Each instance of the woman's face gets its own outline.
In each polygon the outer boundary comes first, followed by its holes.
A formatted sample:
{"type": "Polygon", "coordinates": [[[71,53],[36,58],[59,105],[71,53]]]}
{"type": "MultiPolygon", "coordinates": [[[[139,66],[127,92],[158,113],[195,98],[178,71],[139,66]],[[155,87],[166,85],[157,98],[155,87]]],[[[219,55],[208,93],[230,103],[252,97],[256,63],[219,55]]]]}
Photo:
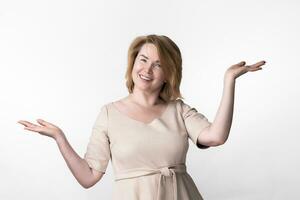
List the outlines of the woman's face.
{"type": "Polygon", "coordinates": [[[160,65],[159,56],[157,50],[157,49],[154,44],[149,43],[145,43],[141,48],[135,60],[132,72],[132,76],[134,83],[135,87],[137,87],[142,90],[146,90],[151,92],[155,91],[160,90],[162,85],[164,84],[165,78],[163,71],[160,65]]]}

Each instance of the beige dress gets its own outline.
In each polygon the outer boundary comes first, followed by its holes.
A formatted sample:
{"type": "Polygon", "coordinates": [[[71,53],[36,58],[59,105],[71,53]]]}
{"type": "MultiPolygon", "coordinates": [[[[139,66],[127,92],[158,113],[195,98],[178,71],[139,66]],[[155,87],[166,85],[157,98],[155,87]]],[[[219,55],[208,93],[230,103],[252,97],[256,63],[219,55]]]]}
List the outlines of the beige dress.
{"type": "Polygon", "coordinates": [[[90,167],[94,169],[102,172],[106,171],[109,160],[111,160],[114,174],[113,200],[201,200],[202,198],[193,180],[187,172],[185,162],[189,145],[188,138],[199,148],[208,148],[197,143],[197,138],[203,129],[211,124],[204,115],[198,112],[195,108],[191,107],[182,100],[178,99],[169,103],[161,116],[148,123],[141,122],[131,118],[119,111],[112,102],[102,106],[93,128],[84,158],[90,167]]]}

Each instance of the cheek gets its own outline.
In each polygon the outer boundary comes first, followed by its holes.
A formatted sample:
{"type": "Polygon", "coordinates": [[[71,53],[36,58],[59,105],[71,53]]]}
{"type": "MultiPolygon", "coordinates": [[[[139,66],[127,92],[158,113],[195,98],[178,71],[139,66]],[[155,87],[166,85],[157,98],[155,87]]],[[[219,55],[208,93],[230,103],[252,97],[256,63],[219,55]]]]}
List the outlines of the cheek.
{"type": "Polygon", "coordinates": [[[137,77],[138,74],[140,69],[140,66],[136,64],[134,64],[132,71],[132,75],[133,77],[137,77]]]}
{"type": "Polygon", "coordinates": [[[141,67],[140,64],[136,63],[134,63],[133,67],[133,71],[137,72],[138,71],[139,71],[141,67]]]}
{"type": "Polygon", "coordinates": [[[156,76],[161,80],[164,80],[165,79],[164,74],[165,73],[161,72],[156,76]]]}

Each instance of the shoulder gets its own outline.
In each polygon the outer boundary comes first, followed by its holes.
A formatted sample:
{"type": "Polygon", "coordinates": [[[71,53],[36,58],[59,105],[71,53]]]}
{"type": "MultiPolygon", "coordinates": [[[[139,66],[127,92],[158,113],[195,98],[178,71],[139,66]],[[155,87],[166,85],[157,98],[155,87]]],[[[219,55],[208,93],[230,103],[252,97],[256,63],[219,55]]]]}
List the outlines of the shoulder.
{"type": "Polygon", "coordinates": [[[177,111],[182,115],[186,104],[185,104],[184,100],[180,99],[176,99],[175,101],[174,99],[174,104],[175,106],[177,111]]]}
{"type": "Polygon", "coordinates": [[[111,107],[112,102],[104,102],[106,103],[101,103],[103,104],[99,105],[97,110],[98,116],[98,117],[102,116],[100,117],[104,118],[106,117],[107,118],[109,110],[110,110],[110,105],[111,107]]]}
{"type": "Polygon", "coordinates": [[[107,102],[103,104],[100,106],[100,112],[107,112],[108,108],[112,102],[107,102]]]}
{"type": "Polygon", "coordinates": [[[109,108],[113,106],[117,106],[119,107],[125,105],[126,101],[125,103],[125,98],[121,98],[123,99],[112,100],[114,101],[108,101],[104,103],[100,106],[100,110],[109,110],[109,108]]]}
{"type": "Polygon", "coordinates": [[[198,112],[196,108],[192,106],[184,100],[182,99],[179,99],[175,100],[176,104],[176,108],[181,115],[184,119],[191,115],[192,114],[196,112],[198,112]]]}
{"type": "Polygon", "coordinates": [[[179,110],[181,110],[187,105],[183,99],[176,99],[175,101],[174,99],[174,103],[179,110]]]}

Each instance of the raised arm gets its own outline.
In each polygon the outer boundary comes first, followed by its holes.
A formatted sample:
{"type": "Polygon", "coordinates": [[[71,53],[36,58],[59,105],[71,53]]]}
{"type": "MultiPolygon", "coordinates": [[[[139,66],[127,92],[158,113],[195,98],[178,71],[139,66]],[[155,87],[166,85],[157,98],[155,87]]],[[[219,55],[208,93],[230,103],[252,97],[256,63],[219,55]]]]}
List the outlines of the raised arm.
{"type": "Polygon", "coordinates": [[[222,99],[220,104],[216,115],[214,120],[211,125],[207,128],[203,130],[203,131],[199,136],[197,141],[201,144],[209,146],[215,146],[220,145],[225,143],[229,135],[232,122],[234,103],[235,80],[241,75],[246,73],[250,71],[253,72],[253,71],[262,70],[261,66],[265,64],[265,61],[261,61],[255,64],[247,66],[245,65],[246,63],[244,61],[237,64],[231,66],[226,72],[224,78],[224,83],[222,99]]]}
{"type": "Polygon", "coordinates": [[[41,125],[41,126],[22,120],[17,122],[25,126],[24,129],[27,130],[40,133],[41,134],[53,138],[56,142],[63,157],[67,165],[76,179],[79,183],[79,184],[85,188],[89,188],[98,182],[102,177],[104,173],[90,168],[85,160],[78,155],[73,149],[69,143],[65,135],[62,130],[53,124],[40,119],[36,121],[41,125]]]}

